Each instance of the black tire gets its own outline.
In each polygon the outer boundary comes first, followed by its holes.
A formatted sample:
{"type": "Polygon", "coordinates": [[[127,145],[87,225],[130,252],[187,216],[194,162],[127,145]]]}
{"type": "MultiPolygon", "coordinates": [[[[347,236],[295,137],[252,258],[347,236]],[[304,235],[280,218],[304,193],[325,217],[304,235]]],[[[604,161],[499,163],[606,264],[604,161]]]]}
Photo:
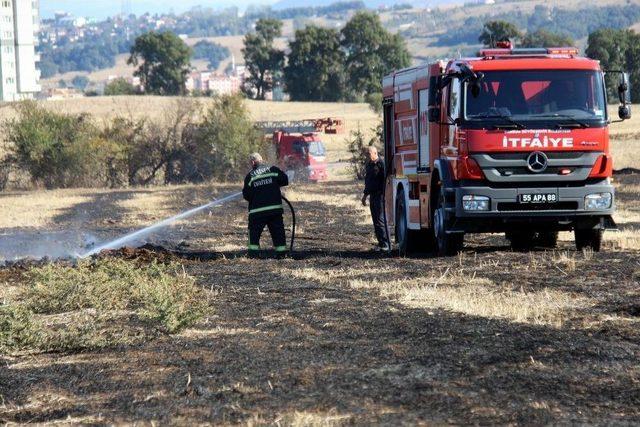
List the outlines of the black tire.
{"type": "Polygon", "coordinates": [[[576,248],[579,250],[590,249],[596,252],[600,252],[601,248],[603,233],[603,229],[575,229],[574,233],[575,237],[576,248]]]}
{"type": "Polygon", "coordinates": [[[464,233],[459,233],[451,234],[447,233],[449,220],[446,213],[446,201],[444,193],[441,190],[441,192],[434,210],[433,217],[433,230],[437,256],[450,256],[455,255],[462,250],[464,242],[464,233]]]}
{"type": "Polygon", "coordinates": [[[412,242],[412,236],[408,227],[406,209],[404,198],[404,193],[402,190],[397,193],[396,211],[395,232],[395,238],[398,248],[399,256],[403,257],[409,255],[412,251],[413,247],[412,242]]]}
{"type": "Polygon", "coordinates": [[[549,231],[547,232],[538,232],[536,236],[535,241],[536,245],[540,247],[550,249],[554,249],[557,247],[558,235],[558,231],[549,231]]]}
{"type": "Polygon", "coordinates": [[[511,248],[515,251],[528,251],[534,248],[536,244],[536,233],[532,231],[522,231],[512,231],[505,233],[507,240],[509,240],[511,248]]]}
{"type": "Polygon", "coordinates": [[[395,240],[398,246],[398,254],[403,257],[420,252],[431,252],[434,247],[432,236],[429,232],[424,230],[418,231],[409,229],[407,221],[407,212],[404,197],[404,192],[402,190],[397,194],[396,211],[395,240]]]}

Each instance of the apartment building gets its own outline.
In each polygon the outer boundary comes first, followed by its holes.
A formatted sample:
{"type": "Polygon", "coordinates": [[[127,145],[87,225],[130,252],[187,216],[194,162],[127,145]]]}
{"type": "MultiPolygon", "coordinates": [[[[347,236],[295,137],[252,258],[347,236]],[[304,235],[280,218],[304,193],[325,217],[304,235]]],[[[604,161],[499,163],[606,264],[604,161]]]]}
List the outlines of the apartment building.
{"type": "Polygon", "coordinates": [[[38,82],[40,74],[35,65],[39,58],[35,51],[39,26],[39,0],[0,0],[0,101],[13,101],[33,98],[35,94],[42,90],[38,82]]]}

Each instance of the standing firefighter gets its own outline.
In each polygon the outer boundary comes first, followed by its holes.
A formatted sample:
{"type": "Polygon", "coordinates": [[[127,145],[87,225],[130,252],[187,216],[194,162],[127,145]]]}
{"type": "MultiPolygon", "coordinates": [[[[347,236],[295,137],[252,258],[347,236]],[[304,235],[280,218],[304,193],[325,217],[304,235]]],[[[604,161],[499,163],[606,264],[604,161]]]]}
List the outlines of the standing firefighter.
{"type": "Polygon", "coordinates": [[[283,214],[282,198],[280,188],[288,185],[288,177],[283,171],[274,166],[269,167],[263,164],[263,160],[260,154],[254,152],[250,157],[252,171],[245,177],[242,197],[249,202],[249,217],[248,221],[249,235],[249,256],[256,257],[260,249],[260,237],[265,226],[267,226],[271,235],[276,252],[279,256],[283,256],[287,251],[283,214]]]}
{"type": "Polygon", "coordinates": [[[385,166],[383,160],[378,154],[377,148],[371,145],[368,149],[368,155],[369,159],[366,166],[365,185],[364,193],[362,199],[362,204],[366,207],[366,200],[368,195],[370,198],[370,209],[376,237],[378,241],[378,250],[389,250],[389,244],[385,227],[383,212],[384,207],[383,202],[383,191],[385,183],[385,166]]]}

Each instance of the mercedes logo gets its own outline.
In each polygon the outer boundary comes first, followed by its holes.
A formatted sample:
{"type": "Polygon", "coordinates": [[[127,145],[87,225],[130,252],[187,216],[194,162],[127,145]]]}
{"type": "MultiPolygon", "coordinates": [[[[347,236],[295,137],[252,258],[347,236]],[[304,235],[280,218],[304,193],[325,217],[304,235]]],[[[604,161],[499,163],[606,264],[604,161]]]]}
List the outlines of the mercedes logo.
{"type": "Polygon", "coordinates": [[[548,157],[542,152],[537,151],[530,154],[527,159],[527,166],[530,171],[534,173],[540,173],[546,170],[548,166],[548,157]]]}

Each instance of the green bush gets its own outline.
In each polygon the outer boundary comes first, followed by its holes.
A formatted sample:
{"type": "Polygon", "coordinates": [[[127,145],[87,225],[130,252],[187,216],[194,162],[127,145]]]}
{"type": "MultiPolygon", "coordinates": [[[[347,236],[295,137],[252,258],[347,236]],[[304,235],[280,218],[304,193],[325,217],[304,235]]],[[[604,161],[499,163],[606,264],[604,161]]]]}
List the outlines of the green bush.
{"type": "Polygon", "coordinates": [[[114,311],[133,311],[142,318],[170,333],[174,333],[195,323],[205,312],[207,304],[202,291],[195,283],[194,279],[186,274],[178,264],[163,265],[155,262],[148,265],[138,265],[129,261],[114,259],[95,263],[81,262],[77,267],[62,267],[54,264],[31,270],[27,275],[29,286],[22,296],[28,308],[38,314],[58,314],[91,309],[102,315],[114,311]]]}
{"type": "Polygon", "coordinates": [[[0,353],[7,353],[26,348],[39,348],[44,341],[44,336],[41,325],[34,318],[33,313],[28,307],[23,304],[9,304],[7,305],[0,305],[0,353]]]}
{"type": "Polygon", "coordinates": [[[82,262],[76,266],[49,265],[32,269],[24,275],[26,287],[15,300],[0,306],[0,353],[8,353],[42,351],[68,351],[97,348],[127,344],[155,335],[156,329],[168,333],[176,333],[196,323],[208,310],[207,297],[191,276],[187,275],[179,264],[145,264],[117,259],[107,259],[94,262],[82,262]]]}
{"type": "Polygon", "coordinates": [[[351,132],[350,139],[347,139],[348,149],[351,155],[349,162],[353,176],[357,179],[360,180],[364,179],[366,165],[369,160],[368,147],[374,146],[380,150],[382,138],[382,126],[381,123],[378,127],[371,130],[376,132],[374,136],[367,140],[364,134],[360,129],[351,132]]]}
{"type": "Polygon", "coordinates": [[[69,115],[52,112],[30,100],[17,105],[18,118],[4,122],[5,139],[12,142],[10,156],[21,167],[28,171],[34,182],[41,183],[47,188],[64,188],[74,186],[88,186],[95,185],[103,171],[102,166],[102,152],[99,140],[95,138],[97,132],[88,115],[69,115]]]}
{"type": "Polygon", "coordinates": [[[203,179],[217,178],[228,179],[236,179],[242,176],[246,172],[248,157],[252,151],[266,151],[269,145],[261,133],[256,130],[241,97],[237,96],[223,96],[216,99],[206,112],[196,131],[191,135],[186,152],[190,155],[187,161],[191,167],[190,176],[186,177],[191,181],[197,181],[199,176],[203,179]]]}
{"type": "Polygon", "coordinates": [[[138,93],[135,87],[131,84],[124,78],[116,78],[110,82],[105,86],[104,93],[105,96],[113,96],[130,95],[134,95],[138,93]]]}

